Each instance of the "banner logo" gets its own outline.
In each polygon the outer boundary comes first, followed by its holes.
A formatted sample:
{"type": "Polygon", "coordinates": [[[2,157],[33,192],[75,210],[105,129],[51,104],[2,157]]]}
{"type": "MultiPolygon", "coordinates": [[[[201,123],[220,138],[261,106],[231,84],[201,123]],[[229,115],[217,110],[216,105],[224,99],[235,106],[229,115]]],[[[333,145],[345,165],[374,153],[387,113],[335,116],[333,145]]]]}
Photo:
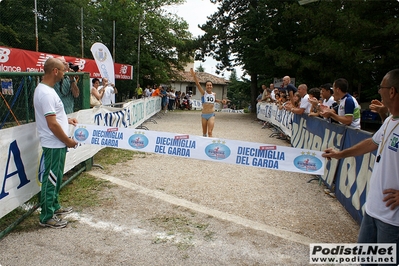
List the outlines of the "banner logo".
{"type": "Polygon", "coordinates": [[[320,169],[322,166],[323,165],[321,161],[317,158],[316,158],[314,154],[310,154],[310,152],[307,153],[309,154],[305,154],[303,151],[303,155],[301,155],[295,158],[294,163],[295,167],[303,171],[310,172],[314,172],[320,169]]]}
{"type": "Polygon", "coordinates": [[[398,151],[399,143],[399,135],[395,133],[393,133],[393,135],[391,139],[390,140],[390,144],[388,148],[393,151],[397,152],[398,151]]]}
{"type": "Polygon", "coordinates": [[[148,146],[149,141],[147,137],[141,134],[134,134],[129,138],[128,142],[131,147],[135,149],[142,149],[148,146]]]}
{"type": "Polygon", "coordinates": [[[107,58],[107,53],[101,48],[100,48],[96,51],[95,52],[95,59],[99,60],[100,62],[104,62],[107,58]]]}
{"type": "Polygon", "coordinates": [[[89,132],[84,128],[80,128],[76,130],[74,136],[76,140],[82,142],[80,141],[85,141],[88,137],[89,136],[89,132]]]}
{"type": "Polygon", "coordinates": [[[121,74],[125,75],[127,72],[128,66],[124,65],[122,65],[120,71],[121,74]]]}
{"type": "Polygon", "coordinates": [[[0,48],[0,63],[4,63],[8,61],[9,60],[10,50],[5,48],[0,48]]]}
{"type": "Polygon", "coordinates": [[[223,160],[229,157],[231,153],[231,151],[228,146],[224,145],[224,143],[217,142],[209,145],[205,148],[205,152],[208,157],[215,160],[223,160]]]}

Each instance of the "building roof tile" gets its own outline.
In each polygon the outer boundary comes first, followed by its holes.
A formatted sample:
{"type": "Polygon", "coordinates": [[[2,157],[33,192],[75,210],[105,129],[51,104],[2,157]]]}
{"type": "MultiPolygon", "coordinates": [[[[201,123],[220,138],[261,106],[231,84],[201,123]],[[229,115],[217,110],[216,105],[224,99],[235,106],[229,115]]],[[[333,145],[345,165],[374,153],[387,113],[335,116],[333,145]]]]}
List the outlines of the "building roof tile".
{"type": "MultiPolygon", "coordinates": [[[[210,81],[215,85],[226,85],[230,82],[229,81],[223,78],[218,77],[214,75],[204,72],[196,72],[199,82],[203,84],[207,82],[205,81],[210,81]]],[[[172,80],[172,82],[190,82],[194,83],[195,82],[190,72],[184,71],[186,72],[179,72],[178,75],[182,78],[178,80],[172,80]]]]}

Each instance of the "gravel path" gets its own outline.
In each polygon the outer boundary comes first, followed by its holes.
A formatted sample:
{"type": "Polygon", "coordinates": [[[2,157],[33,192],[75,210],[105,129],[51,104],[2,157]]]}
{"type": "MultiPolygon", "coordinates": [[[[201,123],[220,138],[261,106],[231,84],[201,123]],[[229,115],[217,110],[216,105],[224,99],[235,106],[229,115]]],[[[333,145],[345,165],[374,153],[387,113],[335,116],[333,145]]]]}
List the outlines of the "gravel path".
{"type": "MultiPolygon", "coordinates": [[[[67,220],[74,221],[66,228],[59,230],[38,228],[31,232],[11,233],[0,242],[0,265],[211,265],[307,265],[309,260],[309,243],[355,243],[359,227],[338,201],[323,192],[324,187],[316,182],[307,183],[311,176],[295,173],[166,156],[147,153],[130,161],[113,166],[108,166],[103,170],[96,168],[89,172],[93,176],[105,179],[117,184],[103,196],[112,199],[104,206],[88,209],[66,216],[67,220]]],[[[261,125],[254,121],[255,116],[248,114],[217,113],[213,137],[281,145],[290,145],[283,141],[268,137],[272,132],[268,129],[261,129],[261,125]]],[[[200,115],[198,111],[175,111],[156,118],[157,124],[145,123],[150,130],[201,135],[200,115]]]]}

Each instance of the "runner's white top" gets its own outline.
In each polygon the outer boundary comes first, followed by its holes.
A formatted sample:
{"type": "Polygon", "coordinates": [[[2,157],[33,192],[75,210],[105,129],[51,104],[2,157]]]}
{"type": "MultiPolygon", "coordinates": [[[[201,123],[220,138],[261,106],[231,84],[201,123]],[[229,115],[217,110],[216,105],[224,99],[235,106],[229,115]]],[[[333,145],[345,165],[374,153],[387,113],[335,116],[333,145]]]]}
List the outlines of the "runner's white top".
{"type": "Polygon", "coordinates": [[[212,92],[212,94],[209,94],[205,91],[204,95],[201,97],[201,101],[204,105],[204,103],[213,104],[215,103],[215,96],[212,92]]]}

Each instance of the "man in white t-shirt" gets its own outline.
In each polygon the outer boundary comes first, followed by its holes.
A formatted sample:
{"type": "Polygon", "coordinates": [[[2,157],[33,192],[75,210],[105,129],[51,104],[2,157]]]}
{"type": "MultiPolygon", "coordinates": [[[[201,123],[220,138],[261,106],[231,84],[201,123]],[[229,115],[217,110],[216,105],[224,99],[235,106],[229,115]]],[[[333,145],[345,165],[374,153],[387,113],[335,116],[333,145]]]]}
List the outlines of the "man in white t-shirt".
{"type": "MultiPolygon", "coordinates": [[[[329,159],[333,158],[338,159],[362,155],[377,150],[377,152],[370,181],[367,186],[368,190],[366,196],[365,211],[359,232],[358,243],[391,243],[396,244],[396,263],[399,262],[399,198],[399,90],[399,69],[395,69],[387,73],[380,84],[378,91],[381,96],[384,105],[388,108],[392,115],[386,119],[380,129],[371,137],[345,150],[339,151],[332,148],[326,149],[322,156],[329,159]]],[[[365,178],[363,175],[358,178],[365,178]]]]}
{"type": "Polygon", "coordinates": [[[309,114],[311,109],[312,105],[309,101],[309,96],[307,93],[307,86],[306,84],[302,84],[298,86],[297,91],[301,98],[300,102],[300,106],[295,108],[291,103],[286,105],[286,107],[285,107],[287,110],[292,112],[292,113],[301,115],[304,114],[309,114]]]}
{"type": "Polygon", "coordinates": [[[39,178],[42,184],[41,186],[40,201],[41,213],[39,218],[41,227],[64,228],[68,223],[57,216],[73,211],[72,208],[62,208],[59,203],[59,195],[64,169],[67,147],[75,147],[78,143],[68,136],[69,124],[76,125],[78,120],[67,118],[63,103],[54,89],[55,84],[64,78],[65,69],[61,60],[54,58],[49,58],[44,65],[44,75],[42,80],[36,88],[34,92],[34,104],[36,125],[41,144],[43,150],[39,178]]]}
{"type": "Polygon", "coordinates": [[[102,78],[102,86],[99,87],[99,90],[103,88],[105,88],[102,100],[102,104],[104,105],[108,105],[113,104],[115,103],[114,98],[115,98],[114,95],[118,93],[118,92],[114,84],[109,83],[107,78],[102,78]]]}

